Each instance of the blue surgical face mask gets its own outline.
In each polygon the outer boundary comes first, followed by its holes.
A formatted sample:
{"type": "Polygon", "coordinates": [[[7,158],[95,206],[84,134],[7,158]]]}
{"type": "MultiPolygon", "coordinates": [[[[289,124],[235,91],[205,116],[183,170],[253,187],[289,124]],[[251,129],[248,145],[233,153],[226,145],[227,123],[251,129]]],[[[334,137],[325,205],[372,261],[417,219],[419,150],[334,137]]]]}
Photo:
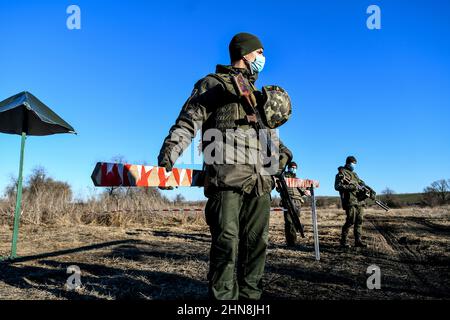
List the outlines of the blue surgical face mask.
{"type": "Polygon", "coordinates": [[[297,169],[295,168],[289,168],[289,172],[293,174],[296,174],[297,173],[297,169]]]}
{"type": "Polygon", "coordinates": [[[250,62],[250,66],[253,72],[259,73],[264,69],[265,63],[265,56],[261,54],[258,54],[253,62],[250,62]]]}
{"type": "Polygon", "coordinates": [[[353,171],[355,169],[356,165],[357,164],[351,163],[350,162],[350,167],[353,171]]]}

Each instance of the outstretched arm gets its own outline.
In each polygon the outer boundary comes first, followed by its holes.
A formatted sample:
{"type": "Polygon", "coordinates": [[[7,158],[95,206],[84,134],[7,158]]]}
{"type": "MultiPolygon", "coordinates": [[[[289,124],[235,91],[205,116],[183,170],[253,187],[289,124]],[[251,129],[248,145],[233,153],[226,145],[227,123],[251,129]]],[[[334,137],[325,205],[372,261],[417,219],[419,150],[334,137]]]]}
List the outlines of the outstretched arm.
{"type": "Polygon", "coordinates": [[[185,103],[175,123],[171,128],[168,135],[165,139],[161,148],[158,158],[158,165],[165,168],[170,171],[178,158],[189,145],[199,129],[200,129],[211,113],[211,106],[215,105],[220,98],[220,94],[224,91],[222,85],[215,79],[211,77],[207,77],[196,83],[191,95],[185,103]]]}

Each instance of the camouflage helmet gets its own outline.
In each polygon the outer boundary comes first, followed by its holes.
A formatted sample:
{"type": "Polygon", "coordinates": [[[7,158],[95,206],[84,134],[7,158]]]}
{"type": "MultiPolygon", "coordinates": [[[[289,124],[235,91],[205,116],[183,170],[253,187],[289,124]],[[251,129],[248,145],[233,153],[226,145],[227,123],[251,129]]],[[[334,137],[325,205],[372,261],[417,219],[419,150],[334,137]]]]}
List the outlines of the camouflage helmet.
{"type": "Polygon", "coordinates": [[[289,96],[287,92],[282,88],[274,85],[264,86],[262,89],[264,102],[262,108],[262,114],[264,118],[265,123],[270,129],[274,129],[280,126],[286,122],[290,118],[292,111],[291,101],[289,96]]]}

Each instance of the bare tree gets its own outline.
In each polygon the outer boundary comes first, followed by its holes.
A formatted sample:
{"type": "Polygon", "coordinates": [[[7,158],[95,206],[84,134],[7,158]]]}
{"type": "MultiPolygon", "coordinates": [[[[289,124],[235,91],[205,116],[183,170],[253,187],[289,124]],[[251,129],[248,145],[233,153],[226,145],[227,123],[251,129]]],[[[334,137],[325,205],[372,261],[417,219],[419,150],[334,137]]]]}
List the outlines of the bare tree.
{"type": "Polygon", "coordinates": [[[388,187],[387,187],[382,191],[381,192],[382,196],[382,200],[390,207],[393,208],[397,208],[401,207],[401,206],[398,200],[395,196],[396,192],[388,187]]]}
{"type": "Polygon", "coordinates": [[[12,199],[16,197],[17,189],[18,178],[13,175],[10,175],[10,181],[8,185],[6,186],[5,191],[5,195],[6,199],[12,199]]]}
{"type": "Polygon", "coordinates": [[[380,193],[387,196],[391,196],[395,194],[395,191],[391,189],[388,187],[387,187],[380,193]]]}
{"type": "Polygon", "coordinates": [[[431,186],[435,191],[441,204],[445,204],[449,201],[450,197],[449,198],[450,184],[450,179],[446,180],[442,179],[432,183],[431,186]]]}
{"type": "Polygon", "coordinates": [[[440,179],[442,180],[435,181],[429,186],[424,189],[424,194],[423,199],[426,204],[431,206],[438,205],[442,205],[447,204],[450,200],[450,179],[444,180],[446,179],[440,179]]]}
{"type": "Polygon", "coordinates": [[[174,204],[179,205],[186,201],[185,197],[181,194],[177,194],[174,201],[174,204]]]}

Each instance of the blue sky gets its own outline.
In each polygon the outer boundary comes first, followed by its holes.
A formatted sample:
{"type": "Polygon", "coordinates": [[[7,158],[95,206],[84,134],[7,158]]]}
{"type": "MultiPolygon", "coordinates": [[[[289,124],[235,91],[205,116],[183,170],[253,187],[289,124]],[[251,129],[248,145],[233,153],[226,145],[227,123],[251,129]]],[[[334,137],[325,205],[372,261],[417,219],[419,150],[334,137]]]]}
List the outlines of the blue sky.
{"type": "MultiPolygon", "coordinates": [[[[444,1],[288,1],[276,5],[273,1],[259,1],[248,7],[237,1],[171,1],[161,2],[139,1],[0,1],[0,101],[24,89],[32,92],[73,126],[79,134],[29,138],[26,145],[25,175],[38,165],[44,166],[52,177],[69,182],[78,197],[94,191],[89,177],[96,162],[109,160],[116,155],[123,155],[129,162],[155,164],[162,142],[197,80],[214,71],[217,63],[228,64],[228,42],[235,33],[243,31],[257,34],[264,44],[267,63],[256,85],[276,84],[285,88],[293,99],[294,115],[280,130],[281,138],[293,152],[301,170],[300,176],[321,180],[319,195],[336,195],[333,186],[336,169],[350,153],[359,159],[357,173],[378,192],[388,186],[397,192],[418,192],[435,180],[450,177],[449,125],[450,115],[450,2],[444,1]],[[368,30],[366,8],[374,3],[381,8],[382,30],[368,30]],[[74,3],[81,8],[81,30],[68,30],[66,8],[74,3]]],[[[9,181],[9,175],[17,175],[20,143],[19,136],[0,134],[0,192],[9,181]]],[[[203,199],[202,189],[180,189],[166,195],[182,193],[189,199],[203,199]]]]}

